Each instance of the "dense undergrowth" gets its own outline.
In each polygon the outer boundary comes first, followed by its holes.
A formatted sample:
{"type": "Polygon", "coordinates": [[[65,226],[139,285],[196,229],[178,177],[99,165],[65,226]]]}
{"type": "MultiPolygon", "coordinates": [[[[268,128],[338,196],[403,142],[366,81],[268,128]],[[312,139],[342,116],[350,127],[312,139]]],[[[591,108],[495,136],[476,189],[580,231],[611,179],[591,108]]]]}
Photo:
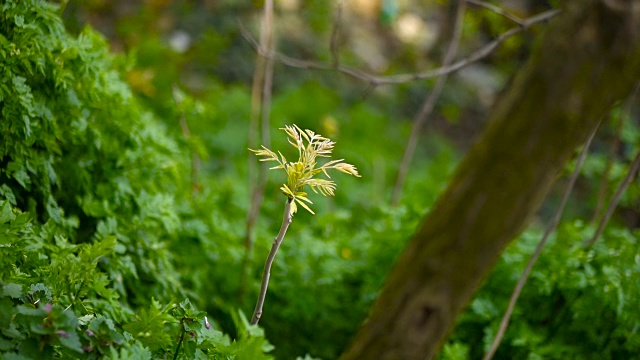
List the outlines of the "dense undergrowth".
{"type": "MultiPolygon", "coordinates": [[[[250,99],[246,88],[214,82],[198,99],[179,91],[177,101],[156,103],[131,92],[134,57],[110,55],[106,41],[89,27],[75,37],[66,32],[56,6],[37,0],[4,1],[0,18],[0,131],[0,353],[4,359],[45,359],[50,358],[181,359],[204,358],[234,359],[293,358],[307,354],[326,359],[337,358],[364,318],[390,267],[426,211],[444,187],[458,155],[447,142],[433,134],[419,155],[401,207],[384,206],[408,130],[407,124],[388,120],[377,108],[360,101],[345,107],[334,90],[312,81],[280,92],[273,101],[273,130],[292,122],[337,140],[339,155],[356,164],[364,178],[358,182],[343,178],[335,199],[314,199],[317,216],[299,212],[274,267],[261,328],[249,326],[243,312],[252,310],[263,260],[278,228],[284,199],[278,188],[281,178],[269,179],[257,230],[255,256],[247,289],[241,289],[244,231],[248,204],[246,124],[250,99]],[[190,126],[189,136],[178,124],[182,116],[190,126]]],[[[577,219],[585,216],[579,208],[570,213],[534,270],[497,356],[501,358],[562,359],[632,358],[640,349],[636,310],[640,305],[637,231],[616,222],[594,248],[583,248],[581,243],[593,230],[593,226],[577,219]]],[[[489,345],[517,278],[539,238],[539,226],[532,226],[507,251],[464,315],[440,357],[444,359],[478,358],[489,345]]],[[[583,182],[588,186],[603,172],[603,159],[593,156],[583,182]]],[[[637,140],[637,129],[630,120],[624,130],[627,157],[637,140]]],[[[624,207],[637,210],[637,183],[623,202],[624,207]]],[[[620,180],[625,166],[615,164],[612,181],[620,180]]],[[[273,138],[273,149],[284,149],[285,138],[273,138]]]]}

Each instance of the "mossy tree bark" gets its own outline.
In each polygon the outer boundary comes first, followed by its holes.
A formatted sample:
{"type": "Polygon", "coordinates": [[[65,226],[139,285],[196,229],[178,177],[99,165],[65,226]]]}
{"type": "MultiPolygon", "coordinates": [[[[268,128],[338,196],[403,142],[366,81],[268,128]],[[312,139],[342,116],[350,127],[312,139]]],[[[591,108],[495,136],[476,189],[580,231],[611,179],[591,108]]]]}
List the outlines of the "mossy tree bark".
{"type": "Polygon", "coordinates": [[[521,231],[538,207],[565,163],[614,103],[631,92],[633,85],[640,77],[640,0],[584,0],[567,2],[567,7],[549,27],[540,44],[515,79],[510,89],[495,105],[487,130],[462,161],[448,187],[427,216],[393,269],[368,318],[342,359],[428,359],[434,356],[450,331],[458,315],[508,243],[521,231]]]}

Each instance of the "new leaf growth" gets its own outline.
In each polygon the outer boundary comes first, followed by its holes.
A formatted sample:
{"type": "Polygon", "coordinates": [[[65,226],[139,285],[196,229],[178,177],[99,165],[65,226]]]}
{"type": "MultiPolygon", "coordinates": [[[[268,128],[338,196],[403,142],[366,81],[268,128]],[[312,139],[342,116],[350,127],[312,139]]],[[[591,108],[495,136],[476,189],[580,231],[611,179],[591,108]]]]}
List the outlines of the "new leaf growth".
{"type": "Polygon", "coordinates": [[[287,175],[287,183],[280,188],[288,198],[285,204],[284,217],[280,230],[274,241],[264,267],[260,291],[251,322],[252,326],[258,324],[261,317],[270,276],[270,271],[277,252],[282,242],[294,214],[297,210],[296,202],[313,214],[314,213],[307,204],[312,204],[304,190],[306,185],[310,186],[312,190],[325,196],[334,195],[336,184],[329,178],[328,169],[334,169],[344,173],[360,177],[355,166],[343,162],[343,159],[329,161],[318,167],[317,162],[318,157],[330,158],[335,143],[310,130],[302,131],[297,125],[283,127],[289,137],[288,142],[298,150],[299,160],[295,162],[289,162],[280,152],[276,153],[264,146],[259,150],[248,149],[257,155],[264,157],[259,161],[274,161],[279,164],[270,169],[284,169],[287,175]],[[330,179],[318,179],[313,177],[322,172],[330,179]]]}
{"type": "Polygon", "coordinates": [[[297,210],[296,202],[313,214],[315,214],[307,204],[312,204],[303,188],[307,185],[315,192],[327,196],[333,196],[336,188],[336,183],[330,179],[328,169],[334,169],[360,178],[355,165],[344,163],[344,159],[331,160],[317,168],[317,157],[330,158],[335,142],[307,129],[303,131],[296,124],[292,126],[286,125],[283,129],[289,137],[288,142],[298,150],[298,162],[289,162],[280,152],[276,153],[264,146],[259,150],[248,149],[257,155],[264,157],[259,161],[274,161],[279,164],[269,169],[284,169],[287,175],[287,183],[280,188],[289,199],[293,199],[291,213],[294,214],[297,210]],[[313,178],[322,171],[328,179],[313,178]]]}

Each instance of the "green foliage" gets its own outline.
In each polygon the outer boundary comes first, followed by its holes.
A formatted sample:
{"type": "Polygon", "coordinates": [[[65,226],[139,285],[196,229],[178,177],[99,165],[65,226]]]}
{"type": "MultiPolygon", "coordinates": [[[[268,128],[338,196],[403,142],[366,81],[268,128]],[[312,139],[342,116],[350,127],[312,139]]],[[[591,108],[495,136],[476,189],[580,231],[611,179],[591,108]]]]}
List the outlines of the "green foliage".
{"type": "MultiPolygon", "coordinates": [[[[191,193],[188,153],[205,155],[195,138],[187,143],[168,132],[159,120],[140,105],[120,76],[127,62],[108,54],[104,40],[88,27],[76,39],[66,34],[55,5],[34,1],[4,1],[0,18],[0,70],[3,81],[0,86],[3,141],[0,145],[0,244],[3,254],[0,260],[1,287],[0,308],[1,325],[0,346],[5,358],[148,358],[171,355],[175,358],[262,358],[262,350],[268,348],[263,336],[250,336],[235,342],[210,326],[204,312],[195,309],[187,300],[178,305],[162,305],[187,296],[188,290],[182,285],[176,265],[180,262],[169,248],[179,246],[181,237],[193,232],[190,220],[197,204],[179,200],[176,196],[191,193]]],[[[192,117],[205,111],[200,103],[184,97],[174,111],[192,117]]]]}
{"type": "MultiPolygon", "coordinates": [[[[579,221],[567,221],[560,226],[557,236],[551,240],[535,267],[519,300],[504,339],[495,358],[591,359],[596,358],[633,358],[639,349],[640,341],[634,314],[640,300],[636,280],[640,274],[640,268],[637,263],[637,232],[612,228],[594,248],[584,248],[583,241],[591,235],[594,229],[579,221]]],[[[468,359],[481,357],[490,346],[513,289],[522,271],[541,235],[539,231],[529,230],[503,254],[497,266],[466,312],[460,319],[451,341],[466,343],[471,349],[468,359]]],[[[446,351],[441,358],[454,359],[459,357],[447,356],[446,351]]]]}
{"type": "MultiPolygon", "coordinates": [[[[238,24],[223,12],[214,11],[221,34],[211,29],[185,56],[174,53],[158,35],[146,28],[156,19],[157,4],[145,6],[143,20],[123,20],[122,29],[134,29],[126,42],[133,50],[123,57],[108,54],[106,41],[89,27],[70,37],[62,25],[57,6],[37,0],[7,0],[0,5],[0,129],[3,135],[0,147],[0,352],[5,359],[85,358],[142,359],[258,359],[279,358],[337,358],[364,319],[391,266],[446,183],[457,161],[457,152],[430,127],[417,152],[401,207],[391,209],[385,205],[411,124],[402,116],[413,116],[412,99],[386,88],[363,102],[350,84],[303,80],[316,73],[296,73],[296,78],[277,75],[273,103],[272,130],[290,123],[317,130],[341,144],[340,154],[357,164],[366,181],[346,178],[331,199],[309,194],[319,215],[292,225],[275,264],[261,328],[250,326],[240,309],[249,310],[258,291],[262,261],[253,261],[245,302],[238,302],[248,200],[246,137],[251,98],[244,84],[223,84],[209,77],[198,83],[196,96],[180,87],[190,57],[202,56],[219,66],[213,71],[224,79],[247,78],[254,54],[226,36],[238,24]]],[[[577,199],[529,278],[497,358],[632,358],[640,349],[635,311],[638,306],[637,228],[617,217],[594,249],[583,249],[580,243],[591,235],[594,226],[575,219],[588,217],[595,200],[584,191],[597,188],[607,164],[604,142],[586,164],[577,199]]],[[[541,231],[535,225],[510,247],[465,314],[440,357],[444,359],[479,358],[492,340],[514,285],[538,239],[541,231]]],[[[279,224],[282,194],[276,190],[285,178],[270,177],[256,230],[255,254],[266,254],[279,224]]],[[[619,154],[610,171],[611,186],[622,179],[637,147],[638,127],[633,118],[618,111],[604,138],[613,136],[616,121],[625,116],[619,154]]],[[[474,10],[464,34],[496,34],[512,26],[507,19],[474,10]]],[[[331,2],[317,1],[304,5],[305,12],[319,36],[327,35],[331,2]]],[[[470,90],[454,91],[442,105],[446,116],[463,120],[470,90]]],[[[621,202],[622,211],[637,214],[640,186],[636,181],[621,202]]],[[[515,57],[499,53],[491,62],[516,66],[515,57]]],[[[521,50],[521,40],[502,50],[508,55],[521,50]]],[[[273,148],[287,147],[286,139],[273,136],[273,148]]],[[[229,2],[237,13],[252,5],[229,2]]],[[[543,219],[553,206],[553,198],[541,213],[543,219]]]]}

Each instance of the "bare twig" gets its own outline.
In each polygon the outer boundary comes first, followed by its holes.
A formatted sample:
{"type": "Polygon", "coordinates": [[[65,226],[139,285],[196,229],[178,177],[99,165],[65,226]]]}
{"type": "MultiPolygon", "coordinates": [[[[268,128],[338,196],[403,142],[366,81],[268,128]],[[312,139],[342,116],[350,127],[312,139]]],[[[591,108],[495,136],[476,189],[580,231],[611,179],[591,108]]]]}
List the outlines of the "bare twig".
{"type": "MultiPolygon", "coordinates": [[[[273,73],[274,59],[267,56],[265,66],[265,74],[262,95],[262,106],[261,133],[262,145],[270,147],[270,114],[272,90],[273,78],[273,73]]],[[[273,48],[273,0],[265,0],[265,30],[266,36],[265,49],[270,52],[273,48]]],[[[266,174],[266,168],[265,166],[263,173],[266,174]]]]}
{"type": "Polygon", "coordinates": [[[603,217],[600,221],[597,229],[593,236],[589,241],[585,243],[585,247],[592,247],[598,240],[605,228],[620,200],[622,196],[635,177],[640,167],[640,151],[639,149],[634,159],[630,165],[626,175],[611,200],[603,217]]]}
{"type": "Polygon", "coordinates": [[[619,148],[620,142],[620,138],[625,118],[621,116],[616,126],[615,133],[608,152],[605,166],[599,188],[594,209],[590,223],[592,224],[596,222],[601,214],[601,212],[606,200],[609,187],[610,180],[609,178],[616,154],[619,148]]]}
{"type": "MultiPolygon", "coordinates": [[[[433,111],[436,103],[440,96],[448,75],[449,74],[442,74],[437,78],[435,86],[425,100],[421,108],[414,121],[411,133],[406,145],[402,160],[400,164],[395,184],[393,190],[392,198],[391,202],[392,206],[397,206],[401,198],[402,192],[410,164],[416,149],[418,139],[423,126],[433,111]]],[[[447,67],[454,59],[460,42],[466,6],[465,0],[459,0],[457,6],[455,21],[452,37],[443,59],[443,67],[447,67]]]]}
{"type": "MultiPolygon", "coordinates": [[[[264,21],[260,39],[260,48],[265,50],[258,52],[252,87],[252,104],[249,131],[249,148],[258,148],[257,135],[259,118],[261,125],[261,142],[266,146],[270,145],[269,122],[273,73],[273,59],[263,56],[263,53],[271,51],[273,44],[273,0],[265,0],[264,21]]],[[[267,168],[265,164],[256,165],[251,155],[249,155],[249,183],[253,185],[251,193],[251,203],[246,222],[245,239],[245,251],[242,268],[238,297],[241,303],[243,301],[253,253],[254,231],[255,226],[263,199],[267,176],[266,177],[267,168]],[[255,174],[257,169],[257,179],[255,174]]]]}
{"type": "MultiPolygon", "coordinates": [[[[180,107],[180,100],[178,94],[178,87],[174,85],[172,91],[173,98],[176,105],[180,113],[180,117],[179,122],[183,136],[185,139],[189,140],[190,136],[191,136],[184,112],[184,109],[180,107]]],[[[196,152],[191,149],[191,180],[192,194],[198,192],[200,188],[198,181],[198,177],[200,164],[200,158],[196,152]]]]}
{"type": "Polygon", "coordinates": [[[467,3],[475,5],[486,9],[497,14],[505,17],[522,26],[524,26],[524,20],[521,18],[510,13],[499,7],[489,3],[483,1],[475,0],[466,0],[467,3]]]}
{"type": "Polygon", "coordinates": [[[512,294],[506,311],[501,321],[499,329],[494,339],[490,349],[485,355],[483,360],[488,360],[492,359],[504,335],[516,303],[523,288],[533,267],[540,255],[550,235],[555,229],[559,222],[564,210],[566,204],[575,184],[585,160],[590,146],[599,126],[597,126],[592,131],[578,158],[574,171],[572,173],[563,195],[561,202],[553,218],[547,227],[531,258],[529,260],[512,294]]]}
{"type": "Polygon", "coordinates": [[[275,52],[264,52],[256,41],[241,23],[240,29],[243,36],[254,48],[257,52],[263,52],[265,57],[270,57],[282,64],[291,67],[310,70],[331,71],[336,71],[353,78],[367,82],[375,86],[405,83],[433,78],[455,72],[463,68],[488,56],[505,41],[509,38],[539,23],[544,22],[549,20],[558,14],[560,10],[550,10],[523,20],[521,25],[514,27],[500,35],[491,42],[485,45],[474,52],[468,57],[452,64],[420,73],[391,75],[387,76],[374,75],[355,68],[344,66],[340,66],[336,67],[331,64],[309,61],[298,59],[282,54],[275,52]]]}
{"type": "Polygon", "coordinates": [[[332,66],[335,68],[339,67],[339,38],[340,28],[342,21],[343,3],[339,2],[336,8],[335,19],[334,19],[330,42],[330,47],[332,62],[332,66]]]}
{"type": "Polygon", "coordinates": [[[269,282],[271,268],[278,250],[283,240],[287,230],[292,221],[291,208],[291,203],[294,199],[288,198],[285,204],[283,220],[280,230],[275,239],[266,261],[265,264],[259,296],[256,305],[251,321],[251,325],[257,325],[263,313],[263,307],[269,282]]]}
{"type": "Polygon", "coordinates": [[[614,137],[609,148],[607,159],[601,182],[599,188],[596,203],[590,223],[595,223],[599,218],[606,199],[609,186],[609,178],[611,169],[620,146],[620,140],[623,127],[625,120],[630,113],[632,104],[640,89],[640,83],[638,83],[633,93],[626,103],[624,108],[620,114],[620,118],[616,126],[614,137]]]}

